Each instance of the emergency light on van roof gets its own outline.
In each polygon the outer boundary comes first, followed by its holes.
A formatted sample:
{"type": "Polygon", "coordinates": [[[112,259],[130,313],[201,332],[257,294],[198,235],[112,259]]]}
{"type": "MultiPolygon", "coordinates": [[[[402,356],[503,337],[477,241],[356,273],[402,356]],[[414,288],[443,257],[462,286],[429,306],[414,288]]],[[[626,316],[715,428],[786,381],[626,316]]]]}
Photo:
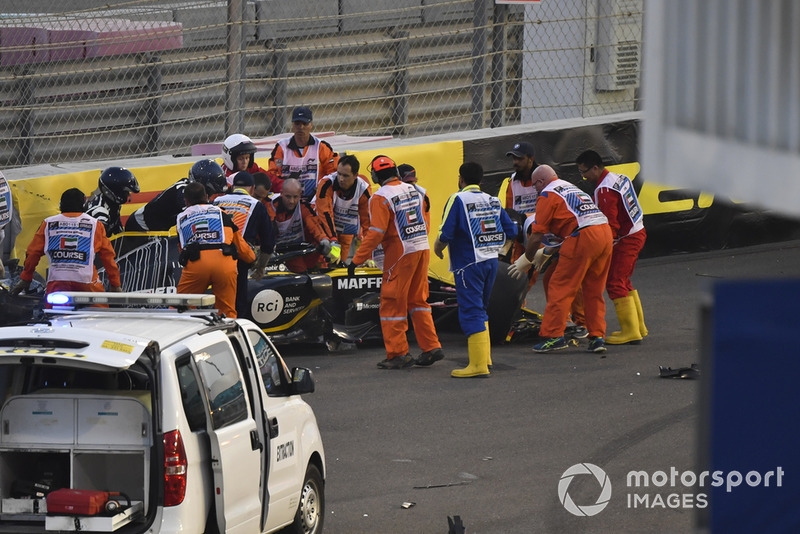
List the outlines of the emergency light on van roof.
{"type": "Polygon", "coordinates": [[[214,295],[206,294],[165,294],[130,292],[105,293],[101,292],[56,292],[47,295],[47,302],[54,306],[96,305],[100,304],[112,306],[143,306],[206,307],[214,306],[215,300],[214,295]]]}

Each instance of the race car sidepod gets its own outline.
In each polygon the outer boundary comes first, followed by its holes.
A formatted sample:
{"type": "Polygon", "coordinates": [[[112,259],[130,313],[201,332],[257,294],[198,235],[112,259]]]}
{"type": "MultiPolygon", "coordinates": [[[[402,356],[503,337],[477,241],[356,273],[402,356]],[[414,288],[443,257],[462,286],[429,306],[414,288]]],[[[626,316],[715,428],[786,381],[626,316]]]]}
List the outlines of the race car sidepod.
{"type": "Polygon", "coordinates": [[[311,273],[269,272],[262,280],[248,280],[248,298],[251,306],[242,316],[253,321],[278,344],[297,342],[319,343],[334,336],[350,343],[381,338],[378,310],[382,272],[376,269],[361,269],[352,277],[348,276],[347,269],[338,268],[325,273],[311,273]]]}

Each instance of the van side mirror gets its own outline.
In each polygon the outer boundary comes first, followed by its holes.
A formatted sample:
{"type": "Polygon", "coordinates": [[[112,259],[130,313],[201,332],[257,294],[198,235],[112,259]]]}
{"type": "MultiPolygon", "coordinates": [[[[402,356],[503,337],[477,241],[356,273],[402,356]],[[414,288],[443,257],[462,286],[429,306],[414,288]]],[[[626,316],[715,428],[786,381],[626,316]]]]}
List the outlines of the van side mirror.
{"type": "Polygon", "coordinates": [[[307,368],[297,367],[292,369],[292,393],[295,394],[300,395],[308,393],[313,393],[315,390],[315,384],[311,370],[307,368]]]}

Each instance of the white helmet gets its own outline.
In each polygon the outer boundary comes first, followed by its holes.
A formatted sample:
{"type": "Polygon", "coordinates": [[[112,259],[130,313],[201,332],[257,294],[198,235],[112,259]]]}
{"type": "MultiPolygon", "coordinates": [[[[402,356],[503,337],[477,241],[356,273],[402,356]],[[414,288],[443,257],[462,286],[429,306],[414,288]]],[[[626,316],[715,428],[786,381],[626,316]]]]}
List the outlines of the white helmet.
{"type": "Polygon", "coordinates": [[[249,154],[250,156],[248,164],[248,168],[252,165],[257,148],[250,138],[242,134],[234,134],[225,139],[222,148],[222,157],[224,165],[231,171],[236,171],[234,160],[239,156],[243,154],[249,154]]]}

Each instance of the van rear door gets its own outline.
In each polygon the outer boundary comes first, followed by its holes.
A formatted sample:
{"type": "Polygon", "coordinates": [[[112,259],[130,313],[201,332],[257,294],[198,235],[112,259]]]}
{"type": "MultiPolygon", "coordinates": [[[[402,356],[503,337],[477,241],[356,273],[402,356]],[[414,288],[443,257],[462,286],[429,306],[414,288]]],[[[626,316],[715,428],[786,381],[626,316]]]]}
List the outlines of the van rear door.
{"type": "Polygon", "coordinates": [[[259,443],[252,441],[252,436],[257,435],[257,425],[245,389],[247,385],[231,345],[224,333],[216,331],[188,341],[184,344],[192,355],[191,362],[199,383],[206,409],[207,429],[211,447],[211,458],[214,481],[214,494],[219,530],[229,534],[258,532],[260,528],[261,510],[260,488],[261,470],[252,468],[261,464],[259,443]]]}

